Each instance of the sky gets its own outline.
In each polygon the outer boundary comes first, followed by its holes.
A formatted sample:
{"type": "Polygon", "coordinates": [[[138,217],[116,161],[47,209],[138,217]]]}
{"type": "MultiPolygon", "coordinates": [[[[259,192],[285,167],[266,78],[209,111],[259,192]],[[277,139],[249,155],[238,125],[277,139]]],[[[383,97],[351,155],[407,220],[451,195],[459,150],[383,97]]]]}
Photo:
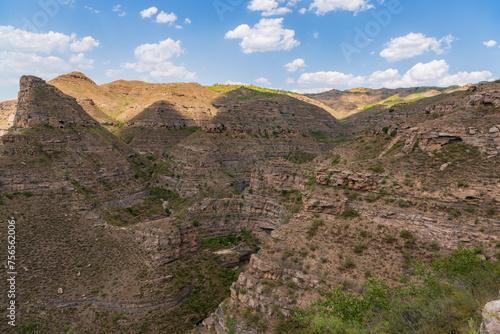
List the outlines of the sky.
{"type": "Polygon", "coordinates": [[[80,71],[99,84],[120,80],[141,80],[154,83],[195,82],[203,85],[224,84],[252,84],[263,87],[306,93],[361,87],[383,88],[462,85],[500,78],[500,0],[467,1],[459,0],[177,0],[98,0],[34,0],[12,1],[0,0],[0,101],[17,98],[19,77],[29,74],[48,80],[71,71],[80,71]]]}

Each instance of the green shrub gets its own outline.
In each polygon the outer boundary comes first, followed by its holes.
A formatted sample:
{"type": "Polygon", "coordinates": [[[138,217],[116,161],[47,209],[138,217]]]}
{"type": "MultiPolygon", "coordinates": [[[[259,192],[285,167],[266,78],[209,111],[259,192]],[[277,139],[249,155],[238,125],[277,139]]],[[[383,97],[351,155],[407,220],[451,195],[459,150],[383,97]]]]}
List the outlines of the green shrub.
{"type": "Polygon", "coordinates": [[[354,253],[359,254],[363,252],[363,251],[367,249],[367,245],[363,243],[361,244],[356,244],[353,249],[354,253]]]}
{"type": "Polygon", "coordinates": [[[389,234],[385,236],[384,241],[387,243],[394,243],[396,240],[396,238],[392,235],[389,234]]]}
{"type": "MultiPolygon", "coordinates": [[[[458,249],[449,256],[436,258],[429,264],[415,264],[413,271],[415,276],[413,280],[401,279],[401,286],[390,287],[383,281],[371,278],[364,284],[362,293],[354,293],[341,286],[322,294],[323,298],[304,309],[294,308],[289,319],[299,331],[293,330],[287,333],[424,333],[478,333],[474,325],[481,322],[481,309],[485,303],[496,298],[500,284],[500,263],[488,261],[478,257],[472,250],[458,249]],[[475,331],[465,331],[472,327],[475,331]]],[[[409,253],[405,255],[405,261],[409,261],[412,257],[409,253]]]]}
{"type": "Polygon", "coordinates": [[[403,208],[407,208],[411,206],[410,202],[403,199],[399,199],[398,201],[398,205],[403,208]]]}
{"type": "Polygon", "coordinates": [[[307,235],[309,239],[316,235],[317,232],[319,227],[324,225],[324,221],[322,220],[314,220],[311,225],[307,232],[307,235]]]}
{"type": "Polygon", "coordinates": [[[354,209],[349,207],[342,213],[342,215],[343,217],[352,218],[360,216],[360,213],[354,209]]]}
{"type": "Polygon", "coordinates": [[[379,173],[379,174],[384,172],[385,171],[383,167],[380,165],[374,165],[369,168],[369,169],[375,173],[379,173]]]}
{"type": "Polygon", "coordinates": [[[400,233],[400,237],[406,239],[411,239],[413,237],[412,233],[405,229],[403,229],[400,233]]]}

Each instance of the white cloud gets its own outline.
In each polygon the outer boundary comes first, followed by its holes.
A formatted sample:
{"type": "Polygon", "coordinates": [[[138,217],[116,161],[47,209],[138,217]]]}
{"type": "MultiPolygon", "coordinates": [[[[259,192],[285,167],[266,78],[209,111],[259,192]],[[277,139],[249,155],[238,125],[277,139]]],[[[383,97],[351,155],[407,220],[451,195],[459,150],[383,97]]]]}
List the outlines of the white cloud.
{"type": "Polygon", "coordinates": [[[367,86],[373,88],[394,88],[424,86],[436,86],[445,87],[453,85],[465,85],[471,83],[476,83],[481,81],[492,80],[493,76],[491,72],[487,71],[469,72],[464,71],[453,74],[449,73],[449,66],[445,60],[435,60],[428,63],[417,63],[402,76],[397,69],[390,69],[383,71],[377,71],[367,76],[355,76],[351,74],[346,74],[338,72],[325,72],[305,73],[301,75],[297,82],[300,85],[305,88],[301,92],[310,92],[315,89],[321,89],[326,90],[334,88],[342,89],[363,86],[367,86]]]}
{"type": "Polygon", "coordinates": [[[242,85],[246,86],[249,84],[237,81],[227,80],[225,84],[228,85],[242,85]]]}
{"type": "Polygon", "coordinates": [[[299,58],[285,65],[285,67],[287,67],[288,72],[294,72],[298,70],[300,68],[305,66],[305,62],[303,59],[299,58]]]}
{"type": "Polygon", "coordinates": [[[329,91],[333,89],[332,87],[321,87],[319,88],[313,88],[299,89],[295,89],[291,91],[297,93],[302,94],[315,94],[324,92],[329,91]]]}
{"type": "Polygon", "coordinates": [[[98,47],[100,46],[100,42],[99,41],[94,39],[93,37],[88,36],[81,39],[82,40],[74,41],[70,46],[70,50],[73,52],[84,52],[91,51],[94,47],[98,47]]]}
{"type": "Polygon", "coordinates": [[[150,7],[150,8],[142,10],[140,13],[141,17],[144,18],[149,18],[151,17],[158,12],[158,8],[156,7],[150,7]]]}
{"type": "Polygon", "coordinates": [[[126,11],[125,13],[122,9],[122,5],[118,4],[120,5],[117,5],[113,6],[112,11],[115,12],[122,12],[118,14],[120,15],[118,16],[122,17],[126,15],[126,11]]]}
{"type": "Polygon", "coordinates": [[[50,79],[64,72],[70,71],[73,68],[61,58],[53,56],[44,57],[34,54],[29,54],[23,53],[2,51],[0,54],[0,69],[1,77],[8,78],[19,79],[19,76],[27,74],[35,75],[46,79],[50,79]]]}
{"type": "Polygon", "coordinates": [[[79,40],[76,39],[76,33],[69,36],[62,33],[51,32],[45,33],[35,33],[13,28],[12,26],[0,26],[0,49],[7,51],[21,52],[26,53],[41,53],[50,54],[54,52],[65,53],[69,50],[73,52],[82,52],[91,51],[94,47],[98,47],[100,45],[99,41],[89,36],[83,38],[79,40]]]}
{"type": "Polygon", "coordinates": [[[314,38],[317,39],[319,35],[319,32],[314,32],[313,35],[314,38]]]}
{"type": "Polygon", "coordinates": [[[162,11],[157,15],[156,22],[159,23],[169,23],[170,25],[177,20],[177,16],[172,12],[173,13],[166,13],[162,11]]]}
{"type": "Polygon", "coordinates": [[[0,26],[0,49],[6,51],[27,52],[25,53],[38,52],[49,54],[55,51],[62,53],[66,52],[69,44],[73,38],[73,36],[69,36],[61,33],[52,32],[44,33],[35,33],[13,28],[12,26],[0,26]]]}
{"type": "Polygon", "coordinates": [[[174,57],[178,57],[185,52],[181,45],[181,41],[175,41],[169,38],[156,44],[144,44],[137,47],[134,52],[137,62],[123,64],[122,67],[126,69],[131,69],[139,73],[143,74],[143,79],[149,81],[174,80],[193,80],[196,78],[196,74],[187,70],[184,66],[176,66],[169,60],[174,57]]]}
{"type": "Polygon", "coordinates": [[[262,11],[262,16],[266,16],[283,15],[292,12],[291,8],[285,7],[279,7],[280,3],[284,3],[284,0],[253,0],[249,3],[248,8],[252,11],[262,11]]]}
{"type": "Polygon", "coordinates": [[[159,63],[167,60],[175,56],[179,56],[185,52],[181,45],[181,41],[175,41],[169,38],[156,44],[144,44],[137,47],[134,52],[137,60],[141,62],[148,63],[159,63]]]}
{"type": "Polygon", "coordinates": [[[69,63],[78,65],[79,68],[84,69],[91,69],[94,67],[92,66],[94,63],[94,59],[87,59],[83,53],[80,53],[76,55],[72,55],[69,60],[69,63]]]}
{"type": "Polygon", "coordinates": [[[489,40],[491,41],[487,41],[483,42],[483,46],[484,45],[487,47],[493,47],[497,45],[498,44],[497,41],[493,40],[489,40]]]}
{"type": "Polygon", "coordinates": [[[365,11],[374,7],[373,5],[369,4],[369,0],[314,0],[314,2],[310,5],[309,10],[315,10],[316,15],[323,15],[326,13],[339,10],[352,11],[356,14],[360,11],[365,11]]]}
{"type": "Polygon", "coordinates": [[[395,88],[394,86],[397,81],[401,79],[401,75],[397,69],[389,69],[384,71],[378,71],[374,72],[366,78],[366,85],[373,88],[379,88],[383,87],[388,88],[395,88]]]}
{"type": "Polygon", "coordinates": [[[301,8],[299,11],[300,14],[305,14],[307,11],[307,9],[305,8],[301,8]]]}
{"type": "Polygon", "coordinates": [[[443,54],[451,48],[451,42],[455,39],[450,35],[446,36],[438,40],[433,37],[427,37],[421,33],[409,33],[408,35],[391,39],[391,41],[385,44],[386,48],[380,53],[381,57],[386,58],[389,62],[393,62],[421,55],[432,50],[437,54],[443,54]],[[444,50],[442,47],[444,44],[444,50]]]}
{"type": "Polygon", "coordinates": [[[287,78],[286,81],[287,84],[294,84],[295,82],[296,81],[292,78],[287,78]]]}
{"type": "Polygon", "coordinates": [[[365,81],[365,78],[360,76],[355,76],[351,74],[346,74],[338,72],[330,71],[326,72],[321,70],[320,72],[310,73],[303,73],[300,77],[297,82],[302,86],[307,86],[311,88],[324,87],[330,86],[331,87],[348,86],[350,87],[362,85],[365,81]]]}
{"type": "Polygon", "coordinates": [[[235,29],[226,33],[225,38],[228,39],[242,39],[240,45],[244,53],[248,54],[254,52],[261,52],[285,50],[289,50],[301,43],[294,39],[295,31],[288,29],[284,29],[282,25],[283,21],[283,18],[277,18],[275,19],[262,19],[252,28],[245,24],[240,25],[235,29]]]}
{"type": "Polygon", "coordinates": [[[184,23],[187,24],[191,24],[192,23],[190,19],[189,18],[185,18],[184,23]]]}
{"type": "Polygon", "coordinates": [[[257,82],[259,84],[266,86],[270,86],[271,84],[267,78],[258,78],[253,81],[257,82]]]}
{"type": "Polygon", "coordinates": [[[85,4],[84,8],[88,9],[90,12],[96,14],[100,12],[100,11],[93,8],[94,7],[90,7],[86,5],[85,4]]]}
{"type": "Polygon", "coordinates": [[[488,71],[476,72],[460,72],[456,74],[449,74],[449,66],[445,60],[435,60],[428,63],[418,63],[405,73],[399,80],[395,80],[386,86],[389,88],[396,87],[430,86],[441,86],[443,87],[453,85],[465,85],[491,79],[492,77],[492,73],[488,71]]]}
{"type": "Polygon", "coordinates": [[[123,70],[110,69],[106,71],[105,75],[108,77],[115,77],[121,74],[122,72],[123,74],[123,70]]]}

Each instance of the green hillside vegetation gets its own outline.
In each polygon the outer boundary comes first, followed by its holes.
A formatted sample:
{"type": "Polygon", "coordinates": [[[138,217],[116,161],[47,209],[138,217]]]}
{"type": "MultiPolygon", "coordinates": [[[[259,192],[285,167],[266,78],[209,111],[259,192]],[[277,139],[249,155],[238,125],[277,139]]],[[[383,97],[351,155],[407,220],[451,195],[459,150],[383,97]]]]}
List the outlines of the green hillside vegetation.
{"type": "Polygon", "coordinates": [[[481,310],[483,305],[496,296],[500,287],[500,262],[481,258],[482,249],[469,250],[460,248],[448,256],[436,258],[431,264],[416,263],[411,267],[412,276],[400,276],[401,286],[396,288],[390,287],[381,279],[371,278],[363,287],[363,292],[359,294],[349,291],[344,285],[322,293],[323,299],[304,309],[295,308],[289,320],[279,322],[277,333],[397,333],[427,333],[431,334],[446,333],[478,333],[476,329],[481,321],[481,310]]]}

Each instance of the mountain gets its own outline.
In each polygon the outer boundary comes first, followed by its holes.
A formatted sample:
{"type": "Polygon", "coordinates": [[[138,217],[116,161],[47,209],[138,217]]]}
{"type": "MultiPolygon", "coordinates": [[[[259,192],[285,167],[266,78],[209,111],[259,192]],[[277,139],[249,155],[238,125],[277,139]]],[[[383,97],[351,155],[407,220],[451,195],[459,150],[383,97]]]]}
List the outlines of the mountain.
{"type": "Polygon", "coordinates": [[[74,72],[60,76],[50,81],[49,84],[53,85],[65,93],[79,99],[92,100],[96,107],[111,118],[119,122],[127,122],[139,114],[147,107],[159,101],[166,100],[170,101],[176,109],[182,112],[187,111],[194,114],[208,112],[211,106],[210,101],[218,94],[208,89],[195,83],[185,84],[153,84],[137,81],[127,81],[121,80],[102,85],[98,85],[83,74],[78,72],[74,72]]]}
{"type": "MultiPolygon", "coordinates": [[[[463,333],[479,326],[481,306],[496,298],[500,285],[500,234],[498,230],[500,195],[500,82],[483,83],[463,89],[423,91],[419,89],[372,91],[376,102],[408,98],[389,107],[381,103],[340,120],[331,115],[337,104],[327,107],[309,97],[251,86],[202,86],[195,84],[152,84],[122,81],[99,86],[81,73],[71,73],[47,82],[32,76],[21,77],[19,100],[1,103],[0,184],[0,216],[16,219],[16,252],[18,323],[20,332],[60,333],[64,332],[119,333],[284,333],[352,331],[463,333]]],[[[7,313],[6,298],[0,300],[0,313],[7,313]]],[[[337,93],[369,98],[366,93],[337,93]]],[[[0,238],[0,248],[7,248],[7,238],[0,238]]],[[[8,333],[7,323],[1,322],[0,330],[8,333]]],[[[0,287],[8,291],[5,279],[0,287]]]]}
{"type": "Polygon", "coordinates": [[[320,102],[329,107],[333,110],[332,115],[340,120],[359,112],[377,106],[381,106],[387,109],[395,105],[403,104],[416,101],[420,99],[448,93],[458,90],[463,89],[457,86],[447,88],[429,87],[400,88],[398,89],[374,89],[360,88],[343,91],[333,90],[317,94],[310,94],[305,96],[320,102]]]}

